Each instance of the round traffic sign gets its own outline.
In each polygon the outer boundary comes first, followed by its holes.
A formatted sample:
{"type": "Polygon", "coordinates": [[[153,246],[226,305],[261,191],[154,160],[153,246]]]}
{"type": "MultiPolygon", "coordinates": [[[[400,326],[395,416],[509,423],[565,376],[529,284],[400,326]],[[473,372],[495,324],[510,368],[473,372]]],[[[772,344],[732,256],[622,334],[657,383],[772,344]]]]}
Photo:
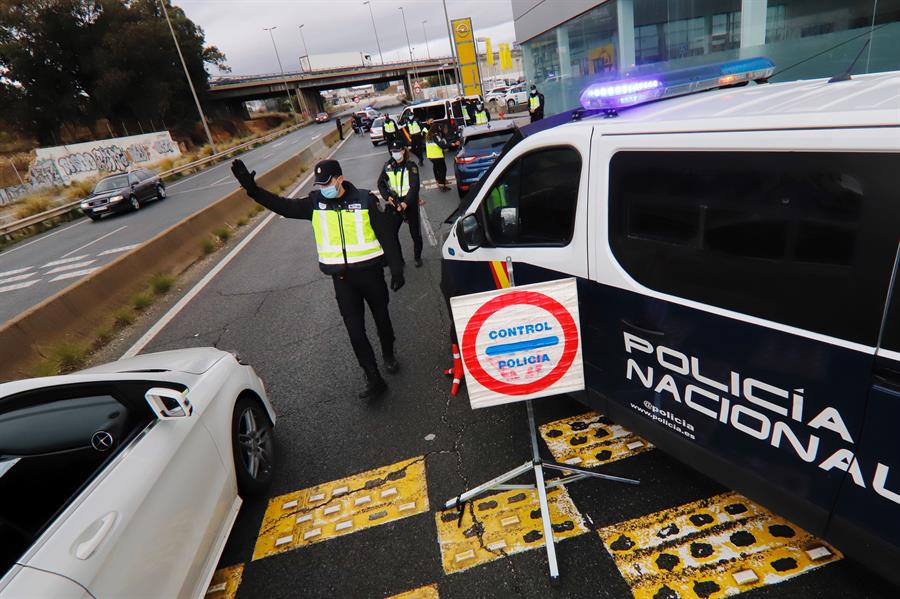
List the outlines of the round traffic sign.
{"type": "Polygon", "coordinates": [[[561,379],[573,364],[579,348],[578,328],[570,312],[556,299],[537,291],[511,291],[493,298],[477,309],[468,322],[462,336],[461,354],[470,374],[484,387],[496,393],[513,396],[527,395],[543,391],[561,379]]]}

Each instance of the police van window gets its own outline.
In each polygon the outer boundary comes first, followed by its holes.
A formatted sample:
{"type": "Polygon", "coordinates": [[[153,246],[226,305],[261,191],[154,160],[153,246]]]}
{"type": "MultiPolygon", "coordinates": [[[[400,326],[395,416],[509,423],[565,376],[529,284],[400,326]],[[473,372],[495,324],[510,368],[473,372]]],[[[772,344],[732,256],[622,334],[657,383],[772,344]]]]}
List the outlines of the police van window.
{"type": "Polygon", "coordinates": [[[501,176],[484,198],[483,207],[488,239],[494,246],[565,246],[571,241],[573,231],[581,170],[581,157],[576,149],[564,147],[532,152],[514,162],[501,176]]]}
{"type": "Polygon", "coordinates": [[[653,290],[868,345],[876,342],[900,224],[900,206],[893,198],[889,174],[900,170],[900,155],[867,153],[759,152],[618,152],[610,163],[610,244],[616,258],[634,279],[653,290]]]}

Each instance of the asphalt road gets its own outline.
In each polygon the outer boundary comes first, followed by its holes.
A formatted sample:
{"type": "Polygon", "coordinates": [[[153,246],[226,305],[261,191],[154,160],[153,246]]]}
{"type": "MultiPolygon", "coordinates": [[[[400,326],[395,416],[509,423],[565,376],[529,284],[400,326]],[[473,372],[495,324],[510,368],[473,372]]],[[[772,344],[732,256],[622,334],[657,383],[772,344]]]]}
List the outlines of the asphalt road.
{"type": "MultiPolygon", "coordinates": [[[[0,254],[0,322],[5,322],[116,258],[121,253],[141,244],[172,225],[213,203],[237,187],[227,161],[167,185],[168,196],[165,200],[145,204],[139,212],[108,216],[95,223],[84,217],[51,230],[10,247],[0,254]]],[[[262,172],[276,165],[335,128],[334,119],[322,124],[313,124],[276,139],[241,155],[248,168],[262,172]]]]}
{"type": "MultiPolygon", "coordinates": [[[[366,403],[355,398],[362,381],[335,303],[331,281],[318,271],[310,223],[274,217],[257,236],[162,332],[145,351],[212,345],[237,351],[261,374],[280,419],[276,428],[280,457],[270,498],[410,459],[423,466],[427,485],[409,517],[272,555],[252,557],[269,499],[246,501],[219,565],[243,567],[238,599],[305,597],[385,597],[433,584],[442,598],[505,597],[631,597],[631,590],[600,535],[594,531],[727,492],[717,484],[659,451],[645,448],[603,467],[603,472],[640,478],[640,487],[591,480],[569,485],[567,492],[580,517],[569,516],[585,528],[557,545],[562,580],[551,587],[541,547],[469,566],[462,551],[442,561],[439,506],[462,491],[530,459],[524,405],[518,404],[471,411],[465,392],[450,400],[443,369],[449,366],[449,319],[439,289],[439,248],[426,244],[423,269],[407,268],[407,286],[391,296],[391,311],[397,335],[401,373],[388,377],[390,391],[378,402],[366,403]]],[[[743,594],[749,599],[777,597],[896,597],[899,592],[846,558],[743,594]]],[[[353,138],[337,152],[347,178],[360,187],[372,187],[387,154],[383,147],[375,151],[365,138],[353,138]]],[[[536,401],[538,423],[553,423],[588,411],[572,399],[558,397],[536,401]]],[[[429,219],[436,231],[457,200],[455,192],[442,193],[432,188],[424,192],[429,219]]],[[[390,494],[384,483],[407,473],[375,479],[372,488],[390,494]]],[[[456,533],[480,539],[478,528],[465,523],[456,533]]],[[[408,230],[402,232],[405,256],[412,256],[408,230]]],[[[568,423],[572,430],[583,430],[589,418],[568,423]]],[[[487,498],[475,508],[488,513],[494,504],[487,498]]],[[[526,523],[524,538],[534,538],[534,524],[526,523]]],[[[433,179],[430,166],[424,166],[422,179],[433,179]]],[[[286,499],[273,501],[276,512],[286,499]]],[[[614,425],[599,421],[609,431],[614,425]]]]}

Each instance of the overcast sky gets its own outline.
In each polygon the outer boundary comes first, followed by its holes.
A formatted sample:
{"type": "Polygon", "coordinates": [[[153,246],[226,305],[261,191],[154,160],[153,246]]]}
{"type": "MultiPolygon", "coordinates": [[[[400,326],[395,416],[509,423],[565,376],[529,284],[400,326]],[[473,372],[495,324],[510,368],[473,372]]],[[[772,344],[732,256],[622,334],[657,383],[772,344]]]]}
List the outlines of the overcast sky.
{"type": "MultiPolygon", "coordinates": [[[[379,61],[369,8],[360,0],[173,0],[173,4],[182,8],[192,20],[204,29],[207,43],[214,45],[224,52],[235,76],[278,72],[278,67],[269,34],[262,28],[277,26],[273,33],[285,71],[299,69],[299,56],[304,54],[298,26],[304,24],[303,32],[314,66],[336,66],[324,64],[317,65],[316,56],[344,52],[371,54],[375,63],[379,61]]],[[[432,56],[449,56],[450,52],[441,0],[373,0],[375,22],[385,61],[400,60],[408,57],[407,47],[400,7],[404,7],[410,40],[416,58],[426,58],[422,22],[427,19],[425,26],[432,56]]],[[[510,0],[446,0],[450,19],[472,17],[476,37],[490,37],[495,44],[515,40],[510,0]]],[[[324,56],[319,63],[328,62],[324,56]]]]}

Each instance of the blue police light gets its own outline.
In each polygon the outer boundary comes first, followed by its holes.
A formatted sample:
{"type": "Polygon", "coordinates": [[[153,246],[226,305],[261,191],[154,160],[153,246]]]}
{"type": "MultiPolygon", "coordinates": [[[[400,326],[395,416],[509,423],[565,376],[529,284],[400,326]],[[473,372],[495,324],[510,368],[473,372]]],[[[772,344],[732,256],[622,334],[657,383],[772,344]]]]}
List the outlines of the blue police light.
{"type": "Polygon", "coordinates": [[[595,83],[586,88],[579,99],[581,104],[585,110],[612,110],[656,100],[678,96],[748,82],[752,80],[765,80],[773,74],[775,66],[772,61],[764,57],[751,58],[676,70],[645,77],[632,77],[627,79],[595,83]]]}

